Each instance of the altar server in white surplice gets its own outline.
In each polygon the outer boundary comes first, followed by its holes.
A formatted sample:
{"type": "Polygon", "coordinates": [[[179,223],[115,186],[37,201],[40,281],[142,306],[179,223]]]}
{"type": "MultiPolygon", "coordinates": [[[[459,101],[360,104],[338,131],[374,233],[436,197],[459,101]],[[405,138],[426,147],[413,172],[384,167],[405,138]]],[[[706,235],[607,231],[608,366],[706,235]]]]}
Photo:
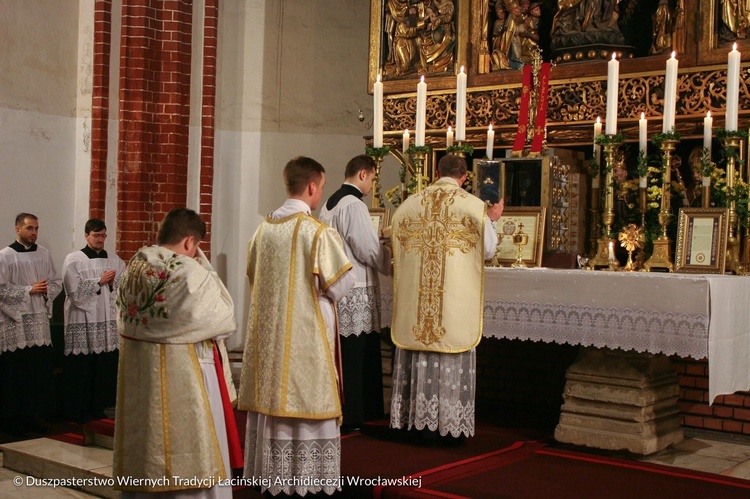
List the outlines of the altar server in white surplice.
{"type": "Polygon", "coordinates": [[[144,247],[131,259],[122,278],[117,300],[119,332],[122,338],[119,366],[113,458],[113,474],[123,499],[141,498],[153,492],[153,497],[230,499],[233,495],[229,481],[232,468],[242,468],[242,455],[231,404],[234,390],[229,372],[224,341],[236,328],[232,298],[198,245],[207,232],[205,224],[194,210],[179,208],[169,212],[160,225],[156,246],[144,247]]]}
{"type": "Polygon", "coordinates": [[[299,156],[284,167],[284,179],[288,197],[284,205],[265,218],[249,243],[247,272],[250,284],[250,309],[240,385],[239,408],[248,411],[245,452],[245,477],[257,477],[269,480],[262,488],[273,494],[332,494],[339,489],[340,463],[341,377],[335,303],[347,294],[355,280],[339,234],[309,214],[319,205],[325,182],[325,170],[317,161],[299,156]]]}
{"type": "Polygon", "coordinates": [[[80,423],[105,417],[103,410],[115,404],[119,339],[116,320],[117,314],[115,303],[117,291],[125,264],[122,259],[104,249],[107,233],[105,221],[93,218],[87,221],[84,228],[86,243],[85,248],[67,255],[63,265],[63,283],[66,291],[65,308],[65,361],[63,369],[65,384],[65,400],[68,417],[80,423]]]}
{"type": "Polygon", "coordinates": [[[11,434],[22,435],[29,432],[44,433],[46,429],[35,419],[51,395],[50,390],[53,381],[52,372],[50,319],[52,315],[53,301],[62,289],[61,280],[55,269],[49,251],[45,248],[36,244],[39,230],[38,217],[29,213],[20,213],[15,220],[16,241],[0,251],[0,380],[0,412],[2,427],[11,434]]]}
{"type": "Polygon", "coordinates": [[[468,176],[464,158],[450,154],[441,159],[438,166],[439,180],[406,200],[393,216],[392,233],[394,258],[392,338],[397,347],[394,360],[393,391],[391,406],[391,426],[395,428],[416,428],[429,438],[450,435],[457,438],[474,435],[475,427],[474,414],[476,359],[475,347],[482,337],[484,261],[494,255],[497,240],[494,225],[503,212],[503,201],[489,208],[479,199],[460,188],[468,176]]]}
{"type": "Polygon", "coordinates": [[[344,380],[343,429],[352,431],[360,427],[363,422],[379,419],[384,416],[380,330],[380,292],[378,272],[389,275],[391,270],[391,251],[381,243],[372,224],[368,208],[362,200],[372,190],[376,172],[376,162],[368,155],[359,155],[349,161],[345,170],[345,182],[327,201],[320,213],[320,220],[336,229],[342,237],[347,255],[352,264],[356,282],[353,289],[337,304],[344,380]]]}

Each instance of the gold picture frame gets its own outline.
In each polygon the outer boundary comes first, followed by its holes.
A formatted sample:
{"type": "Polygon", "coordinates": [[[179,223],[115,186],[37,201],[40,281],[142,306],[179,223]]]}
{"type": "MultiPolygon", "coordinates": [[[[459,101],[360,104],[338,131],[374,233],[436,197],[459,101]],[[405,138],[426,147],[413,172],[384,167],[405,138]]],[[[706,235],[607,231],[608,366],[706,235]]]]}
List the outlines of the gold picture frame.
{"type": "Polygon", "coordinates": [[[681,208],[679,212],[675,261],[675,272],[683,273],[724,274],[726,266],[729,210],[725,208],[681,208]]]}
{"type": "Polygon", "coordinates": [[[376,232],[378,238],[384,238],[384,230],[389,226],[390,220],[390,208],[369,208],[370,216],[372,225],[376,232]]]}
{"type": "Polygon", "coordinates": [[[528,235],[528,243],[522,249],[522,260],[529,267],[540,267],[543,255],[546,214],[546,207],[506,207],[496,225],[496,229],[499,239],[495,257],[498,263],[503,266],[508,266],[516,262],[518,251],[517,246],[513,244],[512,236],[517,232],[519,224],[523,223],[523,232],[528,235]]]}

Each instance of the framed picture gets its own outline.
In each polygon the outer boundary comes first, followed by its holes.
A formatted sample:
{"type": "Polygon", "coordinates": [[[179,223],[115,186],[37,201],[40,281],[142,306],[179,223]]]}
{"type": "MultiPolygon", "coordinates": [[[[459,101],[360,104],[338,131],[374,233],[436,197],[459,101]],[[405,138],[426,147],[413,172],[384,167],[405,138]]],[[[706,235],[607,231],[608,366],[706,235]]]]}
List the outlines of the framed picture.
{"type": "Polygon", "coordinates": [[[521,230],[528,235],[528,243],[522,247],[521,259],[528,267],[541,266],[543,250],[545,227],[546,207],[506,207],[501,218],[497,221],[496,226],[499,242],[495,257],[500,265],[510,265],[517,261],[518,248],[513,242],[513,235],[521,230]]]}
{"type": "Polygon", "coordinates": [[[369,208],[371,222],[379,238],[384,237],[384,229],[389,226],[389,222],[390,208],[369,208]]]}
{"type": "Polygon", "coordinates": [[[729,210],[725,208],[684,208],[679,211],[675,264],[675,272],[690,273],[724,274],[725,270],[728,234],[728,226],[729,210]]]}

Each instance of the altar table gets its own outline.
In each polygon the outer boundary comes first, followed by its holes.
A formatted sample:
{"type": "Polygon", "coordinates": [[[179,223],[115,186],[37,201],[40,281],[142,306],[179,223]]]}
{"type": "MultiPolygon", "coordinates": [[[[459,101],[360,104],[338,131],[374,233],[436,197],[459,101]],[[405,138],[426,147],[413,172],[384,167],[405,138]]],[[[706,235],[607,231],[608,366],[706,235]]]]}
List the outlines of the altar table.
{"type": "MultiPolygon", "coordinates": [[[[707,357],[709,365],[709,399],[712,403],[716,396],[750,389],[750,279],[736,276],[570,270],[538,268],[532,269],[486,268],[485,277],[484,337],[527,340],[655,353],[700,359],[707,357]]],[[[381,277],[382,325],[390,325],[392,300],[392,280],[381,277]]]]}

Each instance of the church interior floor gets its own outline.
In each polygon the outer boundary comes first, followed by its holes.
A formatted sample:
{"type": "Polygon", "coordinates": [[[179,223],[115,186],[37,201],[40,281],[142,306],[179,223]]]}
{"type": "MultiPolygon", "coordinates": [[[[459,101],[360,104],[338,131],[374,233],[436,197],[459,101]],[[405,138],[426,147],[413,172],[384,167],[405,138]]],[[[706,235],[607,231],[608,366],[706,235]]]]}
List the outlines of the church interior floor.
{"type": "MultiPolygon", "coordinates": [[[[47,438],[35,438],[1,445],[5,454],[0,454],[0,497],[10,497],[28,499],[63,499],[93,497],[119,497],[111,490],[98,489],[95,495],[69,488],[35,485],[32,477],[89,477],[112,478],[111,450],[96,447],[85,447],[47,438]],[[23,467],[30,476],[4,467],[5,455],[10,452],[22,453],[27,457],[23,467]]],[[[649,456],[639,457],[628,454],[588,450],[584,451],[621,457],[680,468],[700,471],[750,480],[750,438],[686,430],[685,440],[679,444],[649,456]]],[[[370,470],[377,475],[377,469],[370,470]]]]}

